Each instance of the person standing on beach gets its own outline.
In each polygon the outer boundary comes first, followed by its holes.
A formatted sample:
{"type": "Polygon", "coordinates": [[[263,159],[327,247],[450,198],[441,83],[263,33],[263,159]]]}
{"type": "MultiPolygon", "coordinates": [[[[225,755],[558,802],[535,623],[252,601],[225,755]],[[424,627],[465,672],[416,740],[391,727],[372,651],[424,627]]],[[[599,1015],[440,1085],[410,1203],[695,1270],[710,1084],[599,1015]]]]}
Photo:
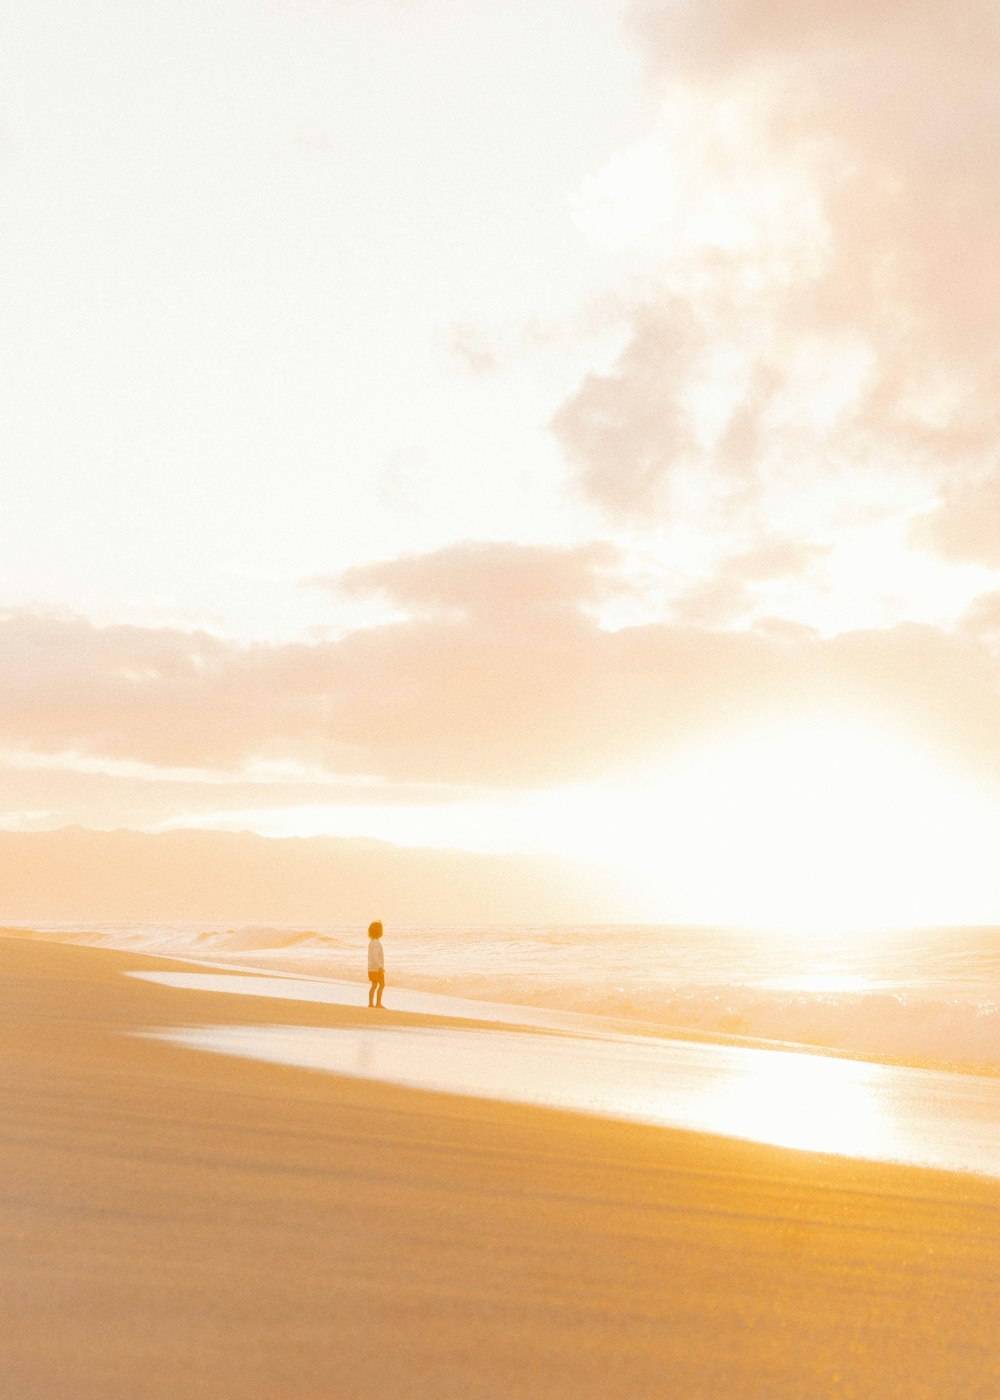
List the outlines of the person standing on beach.
{"type": "Polygon", "coordinates": [[[383,929],[381,921],[374,921],[369,925],[368,932],[369,941],[368,956],[369,993],[368,1006],[381,1008],[384,985],[384,956],[381,941],[383,929]]]}

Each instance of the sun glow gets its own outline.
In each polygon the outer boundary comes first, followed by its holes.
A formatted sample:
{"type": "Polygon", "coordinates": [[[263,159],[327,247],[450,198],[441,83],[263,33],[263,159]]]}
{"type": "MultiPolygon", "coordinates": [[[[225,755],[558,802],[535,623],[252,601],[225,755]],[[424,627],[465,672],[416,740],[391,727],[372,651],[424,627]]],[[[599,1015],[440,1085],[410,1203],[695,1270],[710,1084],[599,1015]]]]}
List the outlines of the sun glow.
{"type": "Polygon", "coordinates": [[[402,803],[356,796],[305,806],[249,807],[185,817],[183,825],[255,830],[271,836],[364,836],[403,845],[486,852],[550,853],[585,861],[594,873],[603,870],[618,917],[637,920],[731,924],[818,935],[933,924],[993,922],[1000,907],[1000,887],[991,875],[1000,831],[1000,805],[948,767],[935,752],[903,734],[852,713],[812,713],[720,736],[629,781],[579,784],[559,789],[481,791],[402,803]]]}
{"type": "Polygon", "coordinates": [[[1000,812],[974,786],[949,772],[934,754],[898,734],[848,715],[815,715],[731,737],[618,792],[609,803],[612,817],[604,829],[620,860],[627,862],[659,917],[707,920],[818,932],[986,919],[997,893],[983,878],[1000,828],[1000,812]]]}
{"type": "Polygon", "coordinates": [[[743,1053],[742,1073],[718,1084],[715,1108],[731,1133],[796,1149],[877,1158],[892,1157],[898,1150],[891,1117],[881,1109],[879,1088],[884,1077],[882,1068],[820,1055],[787,1054],[778,1050],[763,1055],[743,1053]]]}

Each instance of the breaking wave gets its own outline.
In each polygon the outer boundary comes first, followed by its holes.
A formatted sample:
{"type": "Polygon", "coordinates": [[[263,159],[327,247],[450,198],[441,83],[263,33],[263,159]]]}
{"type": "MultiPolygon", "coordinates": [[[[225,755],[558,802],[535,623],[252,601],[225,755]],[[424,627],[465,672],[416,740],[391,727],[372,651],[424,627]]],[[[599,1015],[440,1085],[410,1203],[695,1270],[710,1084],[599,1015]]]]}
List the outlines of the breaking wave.
{"type": "MultiPolygon", "coordinates": [[[[421,990],[640,1021],[697,1034],[736,1036],[821,1048],[855,1056],[1000,1073],[1000,933],[996,929],[923,931],[880,940],[815,943],[769,940],[732,930],[584,927],[575,928],[401,929],[387,931],[386,954],[389,982],[421,990]]],[[[249,926],[199,929],[177,923],[139,926],[105,925],[84,930],[54,927],[35,934],[158,956],[308,976],[365,981],[365,932],[351,925],[309,930],[249,926]]]]}

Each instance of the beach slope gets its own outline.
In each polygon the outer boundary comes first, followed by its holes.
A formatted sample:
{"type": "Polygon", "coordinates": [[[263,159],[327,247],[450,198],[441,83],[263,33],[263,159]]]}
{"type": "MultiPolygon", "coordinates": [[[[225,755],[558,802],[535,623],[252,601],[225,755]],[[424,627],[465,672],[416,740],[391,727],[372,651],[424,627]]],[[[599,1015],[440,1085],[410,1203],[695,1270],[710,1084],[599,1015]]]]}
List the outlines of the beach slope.
{"type": "Polygon", "coordinates": [[[122,975],[156,963],[140,957],[12,937],[0,939],[0,1296],[2,1392],[16,1400],[298,1400],[398,1397],[713,1397],[994,1397],[1000,1393],[1000,1183],[798,1153],[620,1122],[416,1091],[197,1051],[131,1033],[160,1028],[232,1024],[369,1025],[365,1009],[177,991],[122,975]]]}

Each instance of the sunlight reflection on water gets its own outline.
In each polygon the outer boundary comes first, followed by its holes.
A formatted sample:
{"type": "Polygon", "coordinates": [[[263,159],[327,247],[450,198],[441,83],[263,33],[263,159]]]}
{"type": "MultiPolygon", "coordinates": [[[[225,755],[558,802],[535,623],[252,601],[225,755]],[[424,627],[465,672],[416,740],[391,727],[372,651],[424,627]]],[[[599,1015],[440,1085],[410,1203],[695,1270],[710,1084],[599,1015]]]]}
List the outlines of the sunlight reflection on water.
{"type": "Polygon", "coordinates": [[[790,1148],[1000,1176],[1000,1081],[961,1074],[882,1065],[818,1055],[616,1034],[596,1035],[457,1028],[403,1028],[374,1024],[371,1028],[257,1027],[222,1026],[146,1034],[200,1050],[231,1054],[405,1086],[578,1111],[746,1139],[790,1148]]]}

